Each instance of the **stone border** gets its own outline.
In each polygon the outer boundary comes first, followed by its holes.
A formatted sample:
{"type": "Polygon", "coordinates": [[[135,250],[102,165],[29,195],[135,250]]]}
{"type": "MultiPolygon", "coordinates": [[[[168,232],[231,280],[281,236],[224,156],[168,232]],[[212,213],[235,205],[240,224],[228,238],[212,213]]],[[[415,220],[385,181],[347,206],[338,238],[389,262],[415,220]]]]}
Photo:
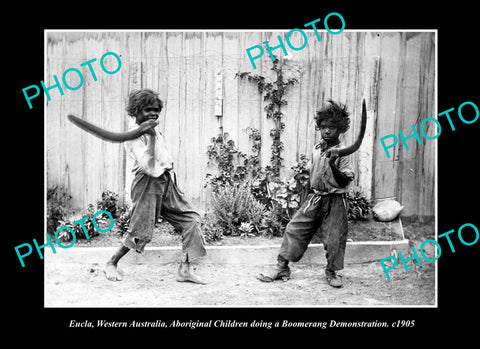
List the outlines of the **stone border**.
{"type": "MultiPolygon", "coordinates": [[[[198,262],[202,263],[227,264],[263,265],[275,264],[280,244],[273,245],[256,245],[206,246],[207,255],[198,262]]],[[[405,238],[400,217],[389,223],[394,224],[392,228],[398,232],[400,240],[392,241],[360,241],[348,242],[345,254],[345,264],[375,262],[392,255],[397,257],[400,250],[403,255],[408,255],[409,247],[409,240],[405,238]]],[[[57,248],[55,256],[50,249],[45,249],[45,259],[54,263],[97,264],[104,265],[118,247],[74,247],[66,249],[57,248]]],[[[142,254],[131,251],[122,259],[122,263],[145,264],[159,264],[176,263],[180,261],[181,251],[181,246],[151,247],[147,246],[142,254]]],[[[305,264],[326,264],[325,251],[322,244],[310,244],[302,259],[296,263],[305,264]]]]}
{"type": "MultiPolygon", "coordinates": [[[[206,246],[207,256],[201,259],[201,263],[262,265],[275,264],[280,244],[255,246],[244,245],[226,246],[206,246]]],[[[397,256],[399,251],[406,255],[409,249],[409,241],[405,239],[400,241],[354,242],[348,242],[345,255],[345,263],[349,264],[356,263],[364,263],[378,261],[391,255],[397,256]]],[[[55,255],[48,249],[45,257],[47,262],[51,261],[55,263],[96,264],[104,264],[111,256],[117,248],[113,247],[73,247],[65,250],[58,249],[55,255]]],[[[137,264],[162,264],[179,262],[181,254],[181,247],[146,247],[142,254],[129,252],[121,262],[137,264]]],[[[311,244],[303,257],[298,263],[311,264],[326,264],[325,251],[322,244],[311,244]]]]}

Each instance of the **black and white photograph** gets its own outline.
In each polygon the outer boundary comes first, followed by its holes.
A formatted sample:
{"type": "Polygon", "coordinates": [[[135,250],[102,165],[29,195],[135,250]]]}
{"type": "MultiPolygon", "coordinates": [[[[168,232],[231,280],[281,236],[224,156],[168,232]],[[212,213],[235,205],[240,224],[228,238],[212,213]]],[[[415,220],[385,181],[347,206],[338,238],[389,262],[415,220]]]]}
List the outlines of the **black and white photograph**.
{"type": "Polygon", "coordinates": [[[47,87],[50,99],[46,103],[46,227],[56,251],[45,248],[45,307],[329,307],[436,306],[436,263],[415,259],[413,248],[433,260],[437,254],[433,243],[422,245],[425,240],[435,239],[436,196],[436,123],[420,125],[420,121],[436,113],[436,31],[309,31],[45,31],[47,87]],[[412,125],[418,128],[418,136],[412,135],[412,125]],[[99,292],[103,297],[84,297],[99,292]]]}
{"type": "Polygon", "coordinates": [[[472,4],[426,5],[407,3],[325,3],[319,4],[266,2],[262,3],[176,4],[154,3],[40,5],[11,12],[22,21],[5,21],[3,51],[5,106],[4,143],[4,233],[6,324],[3,331],[21,346],[43,342],[53,345],[126,345],[131,338],[137,345],[256,346],[294,341],[296,345],[346,345],[435,344],[451,337],[470,338],[479,324],[474,317],[478,307],[475,284],[480,243],[476,159],[479,118],[476,12],[472,4]]]}

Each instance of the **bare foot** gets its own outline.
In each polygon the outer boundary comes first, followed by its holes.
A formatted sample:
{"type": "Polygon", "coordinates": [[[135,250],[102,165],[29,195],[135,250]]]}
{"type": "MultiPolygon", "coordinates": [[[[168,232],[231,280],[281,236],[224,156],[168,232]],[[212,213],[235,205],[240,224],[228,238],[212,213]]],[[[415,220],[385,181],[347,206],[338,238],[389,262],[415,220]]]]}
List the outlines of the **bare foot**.
{"type": "Polygon", "coordinates": [[[121,281],[122,279],[122,278],[115,265],[107,263],[105,268],[104,270],[106,277],[109,281],[121,281]]]}
{"type": "Polygon", "coordinates": [[[180,282],[190,282],[200,284],[206,284],[208,283],[202,280],[201,280],[191,273],[189,263],[181,263],[181,264],[178,270],[177,277],[177,281],[180,282]]]}

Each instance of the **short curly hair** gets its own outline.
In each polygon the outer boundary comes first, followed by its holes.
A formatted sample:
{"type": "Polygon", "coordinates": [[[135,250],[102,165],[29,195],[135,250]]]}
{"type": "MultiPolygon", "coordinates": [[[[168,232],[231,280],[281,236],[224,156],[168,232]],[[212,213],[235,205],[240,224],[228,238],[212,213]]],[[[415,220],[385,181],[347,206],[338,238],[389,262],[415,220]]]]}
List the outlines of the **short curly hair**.
{"type": "Polygon", "coordinates": [[[330,99],[328,101],[329,105],[316,112],[315,119],[317,128],[319,128],[322,121],[331,120],[338,128],[340,133],[345,133],[349,129],[350,125],[349,113],[345,104],[337,103],[330,99]]]}
{"type": "Polygon", "coordinates": [[[140,89],[142,90],[137,90],[130,92],[128,99],[128,104],[127,102],[126,110],[129,116],[134,117],[147,106],[152,104],[157,101],[162,111],[163,107],[163,102],[159,98],[157,93],[149,89],[140,89]]]}

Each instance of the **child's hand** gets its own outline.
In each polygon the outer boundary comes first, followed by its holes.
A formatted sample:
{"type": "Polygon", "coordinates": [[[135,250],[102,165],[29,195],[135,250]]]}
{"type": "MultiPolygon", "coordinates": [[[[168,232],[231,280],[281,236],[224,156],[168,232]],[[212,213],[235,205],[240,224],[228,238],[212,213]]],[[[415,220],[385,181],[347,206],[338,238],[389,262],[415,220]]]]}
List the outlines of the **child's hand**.
{"type": "Polygon", "coordinates": [[[331,166],[335,166],[335,162],[338,158],[338,155],[336,154],[331,154],[329,160],[329,165],[331,166]]]}
{"type": "Polygon", "coordinates": [[[152,135],[153,136],[155,135],[155,131],[154,129],[158,124],[159,123],[155,120],[151,119],[140,124],[139,127],[142,131],[143,133],[152,135]]]}
{"type": "Polygon", "coordinates": [[[332,149],[328,151],[329,163],[330,166],[335,166],[335,162],[339,157],[338,153],[338,149],[332,149]]]}

